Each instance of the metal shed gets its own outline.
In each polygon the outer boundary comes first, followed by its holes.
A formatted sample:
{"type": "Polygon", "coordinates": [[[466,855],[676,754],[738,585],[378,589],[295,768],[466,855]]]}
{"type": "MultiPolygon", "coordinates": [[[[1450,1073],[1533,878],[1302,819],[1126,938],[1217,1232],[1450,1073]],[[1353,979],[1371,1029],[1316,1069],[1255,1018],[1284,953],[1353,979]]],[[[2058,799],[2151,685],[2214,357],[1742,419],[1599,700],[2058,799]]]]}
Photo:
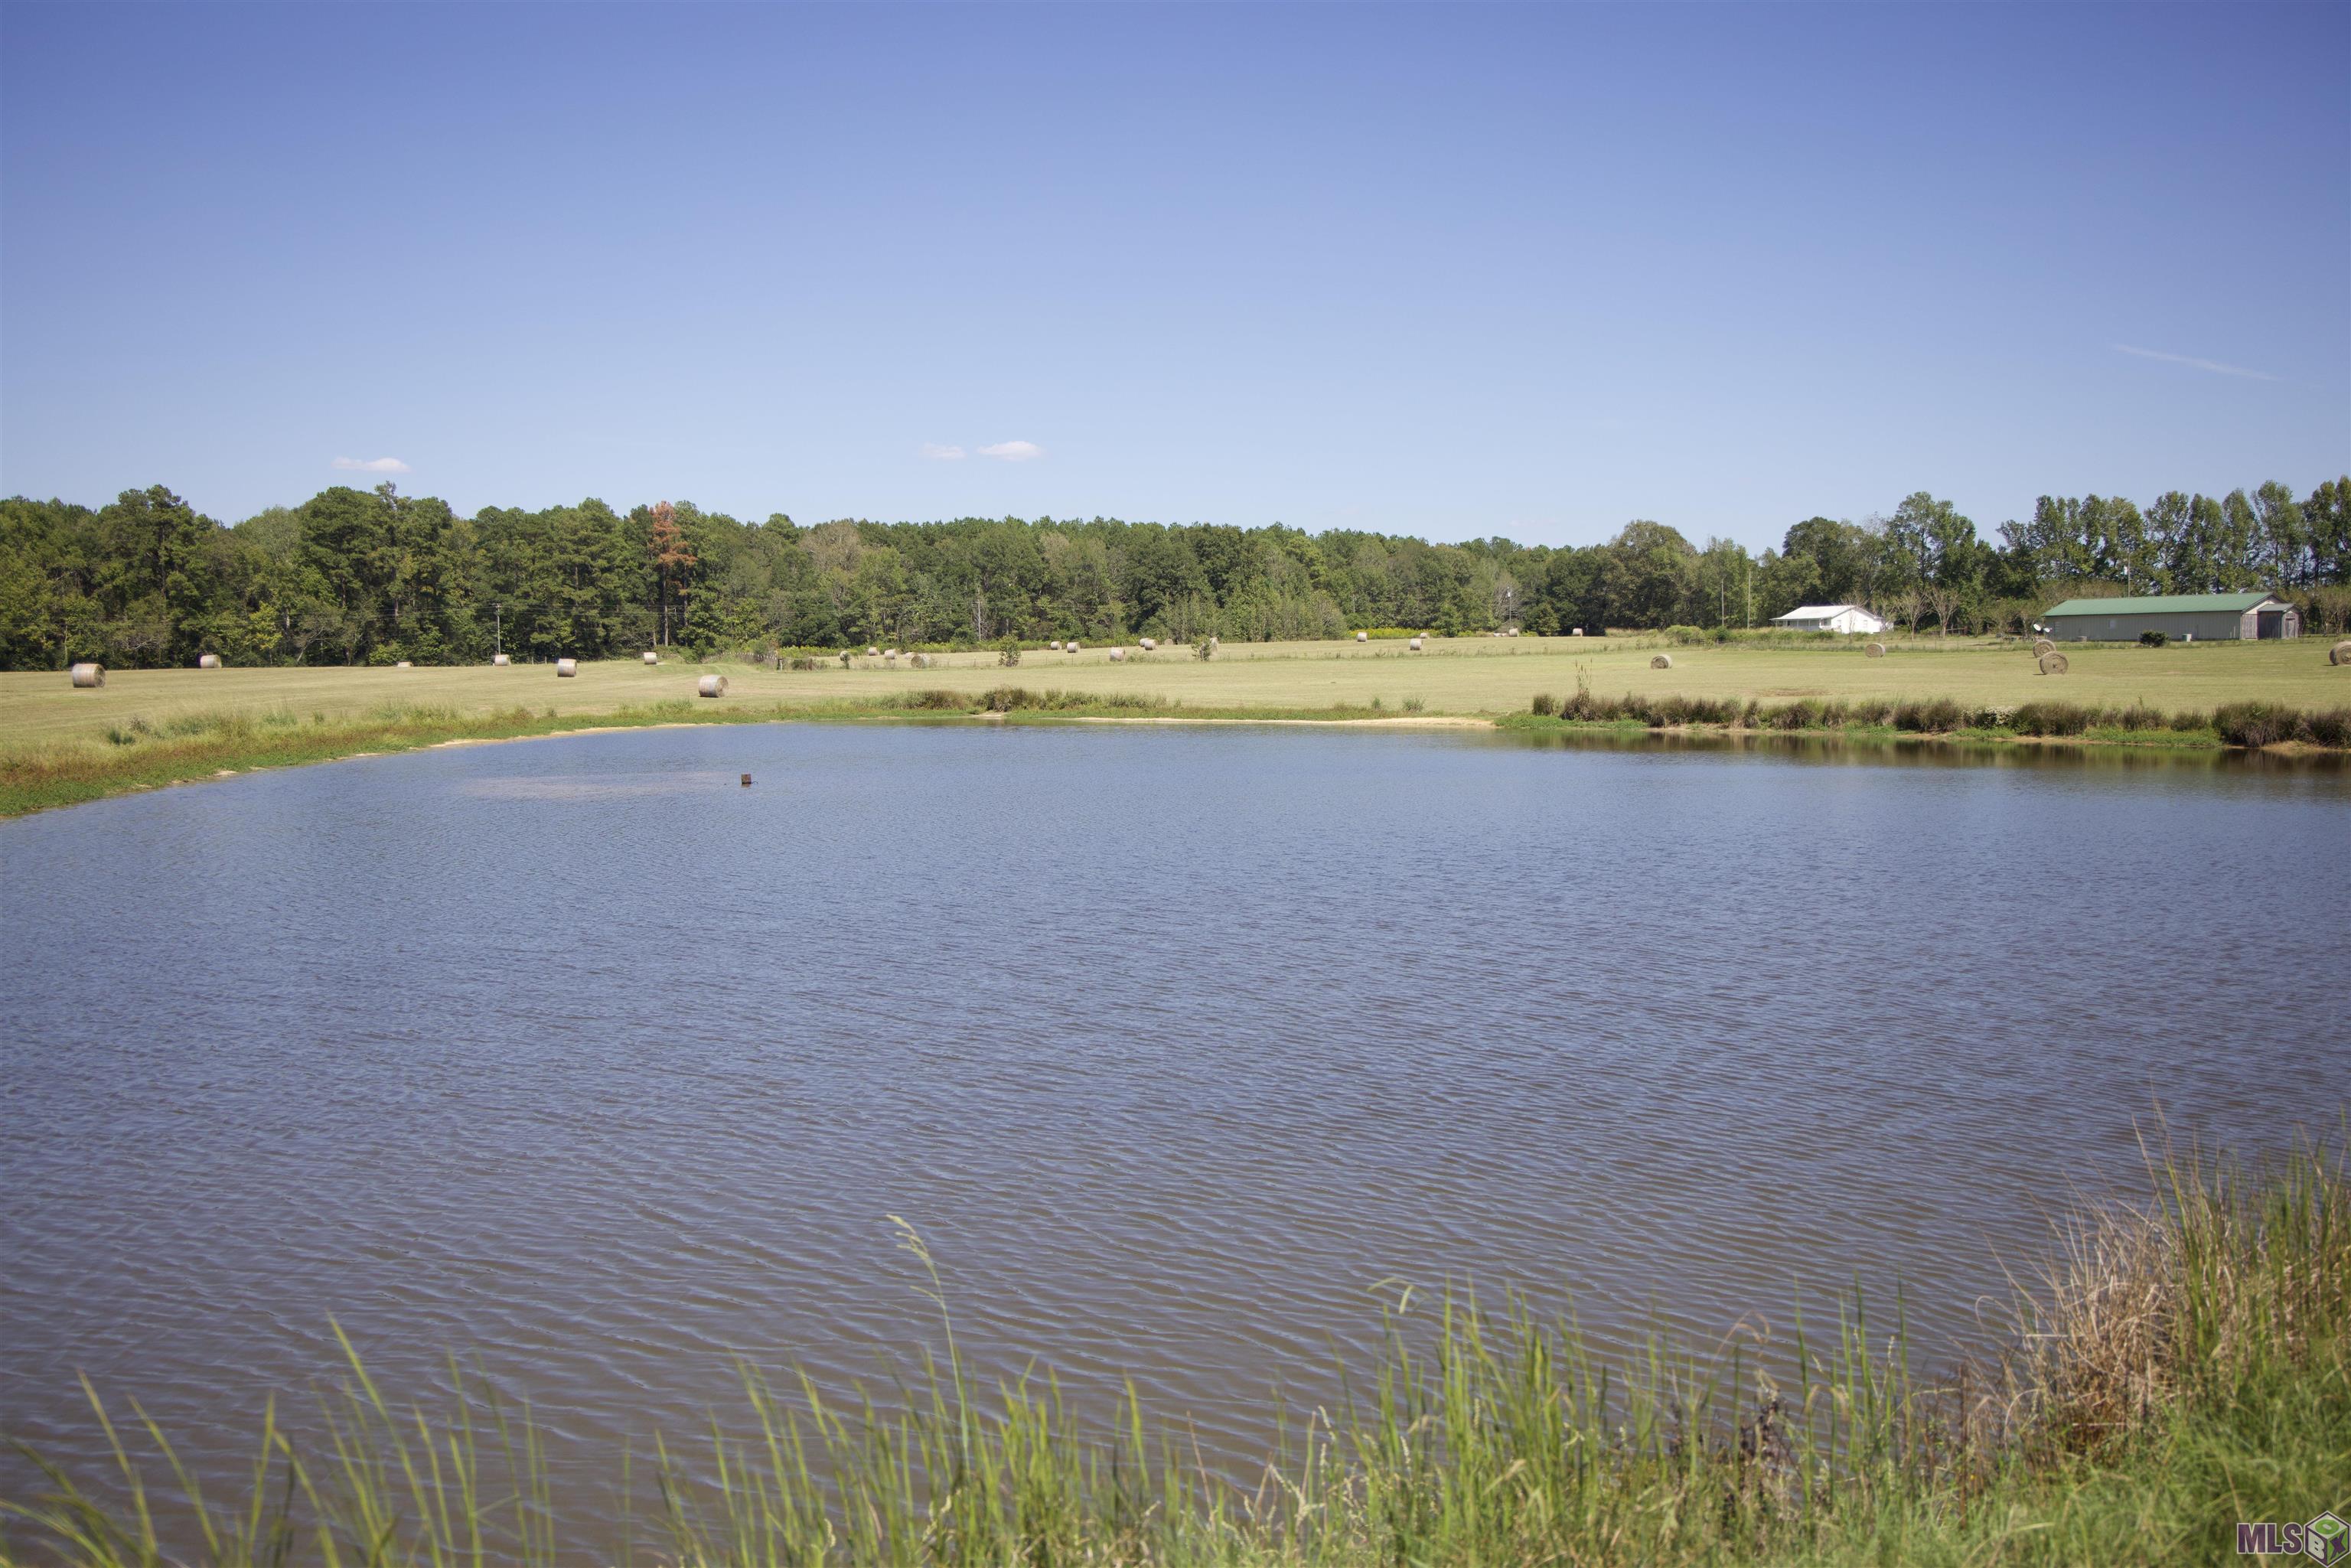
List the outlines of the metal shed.
{"type": "Polygon", "coordinates": [[[2145,632],[2158,631],[2175,639],[2208,641],[2290,638],[2301,635],[2298,611],[2265,591],[2068,600],[2043,612],[2039,619],[2056,641],[2137,641],[2145,632]]]}
{"type": "Polygon", "coordinates": [[[1841,603],[1829,605],[1806,605],[1773,619],[1772,624],[1788,630],[1875,635],[1885,631],[1887,622],[1862,606],[1841,603]]]}

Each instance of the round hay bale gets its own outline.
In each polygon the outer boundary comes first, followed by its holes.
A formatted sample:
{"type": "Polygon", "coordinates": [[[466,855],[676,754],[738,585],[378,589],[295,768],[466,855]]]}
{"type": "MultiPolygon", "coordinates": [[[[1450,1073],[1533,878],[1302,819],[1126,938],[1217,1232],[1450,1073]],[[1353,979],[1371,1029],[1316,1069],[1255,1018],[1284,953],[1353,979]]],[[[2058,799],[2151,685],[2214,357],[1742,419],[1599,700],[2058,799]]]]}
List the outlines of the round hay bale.
{"type": "Polygon", "coordinates": [[[899,655],[899,651],[894,648],[884,649],[883,658],[894,661],[899,655]]]}
{"type": "Polygon", "coordinates": [[[394,668],[402,670],[413,669],[413,665],[412,661],[403,660],[396,662],[394,668]]]}
{"type": "Polygon", "coordinates": [[[2330,650],[2329,658],[2330,664],[2337,666],[2351,665],[2351,640],[2338,641],[2330,650]]]}
{"type": "Polygon", "coordinates": [[[655,665],[659,663],[659,655],[657,652],[648,650],[642,654],[642,663],[647,666],[655,665]]]}
{"type": "Polygon", "coordinates": [[[2043,674],[2062,674],[2067,672],[2069,665],[2067,658],[2064,653],[2052,651],[2040,656],[2037,662],[2039,672],[2043,674]]]}
{"type": "Polygon", "coordinates": [[[197,664],[198,669],[217,669],[223,667],[221,657],[214,653],[204,653],[200,655],[197,664]]]}
{"type": "Polygon", "coordinates": [[[1354,639],[1358,643],[1369,642],[1367,631],[1359,631],[1355,634],[1354,639]]]}
{"type": "Polygon", "coordinates": [[[510,656],[500,653],[494,654],[492,662],[493,667],[508,667],[511,664],[510,656]]]}
{"type": "Polygon", "coordinates": [[[1652,658],[1649,664],[1652,669],[1663,670],[1674,668],[1671,655],[1664,653],[1658,653],[1652,658]]]}
{"type": "Polygon", "coordinates": [[[1585,635],[1584,630],[1580,627],[1571,629],[1570,635],[1579,637],[1585,635]]]}
{"type": "Polygon", "coordinates": [[[97,663],[80,663],[72,665],[70,673],[71,685],[77,688],[101,688],[105,683],[105,668],[97,663]]]}
{"type": "Polygon", "coordinates": [[[879,650],[876,646],[869,645],[865,651],[867,656],[878,656],[879,650]]]}
{"type": "Polygon", "coordinates": [[[1125,650],[1122,647],[1113,647],[1109,652],[1109,657],[1113,662],[1123,662],[1125,656],[1125,650]]]}
{"type": "Polygon", "coordinates": [[[698,695],[708,698],[723,697],[727,688],[727,677],[722,674],[705,674],[698,678],[697,688],[698,695]]]}
{"type": "Polygon", "coordinates": [[[1885,657],[1886,651],[1884,644],[1873,642],[1865,645],[1865,658],[1877,659],[1885,657]]]}
{"type": "Polygon", "coordinates": [[[1066,644],[1066,652],[1075,653],[1080,651],[1081,645],[1077,640],[1071,639],[1066,644]]]}
{"type": "Polygon", "coordinates": [[[1520,629],[1515,626],[1508,628],[1507,635],[1512,637],[1518,637],[1520,633],[1520,629]]]}
{"type": "Polygon", "coordinates": [[[2054,652],[2054,643],[2045,637],[2036,639],[2033,644],[2033,652],[2037,659],[2054,652]]]}
{"type": "Polygon", "coordinates": [[[556,663],[556,674],[559,677],[565,678],[576,677],[578,669],[576,659],[567,657],[559,659],[556,663]]]}
{"type": "Polygon", "coordinates": [[[1144,651],[1153,651],[1156,647],[1155,640],[1148,637],[1139,639],[1139,647],[1144,651]]]}
{"type": "Polygon", "coordinates": [[[1421,651],[1423,647],[1423,639],[1418,636],[1413,636],[1408,643],[1408,646],[1411,651],[1421,651]]]}

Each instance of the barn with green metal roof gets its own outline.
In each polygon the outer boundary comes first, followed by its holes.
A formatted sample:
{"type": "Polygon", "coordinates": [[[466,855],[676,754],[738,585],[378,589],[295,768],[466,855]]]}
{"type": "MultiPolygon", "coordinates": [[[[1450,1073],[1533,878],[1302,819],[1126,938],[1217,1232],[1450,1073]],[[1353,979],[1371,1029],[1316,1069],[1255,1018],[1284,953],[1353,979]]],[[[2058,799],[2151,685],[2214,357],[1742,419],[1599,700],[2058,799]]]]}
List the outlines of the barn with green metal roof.
{"type": "Polygon", "coordinates": [[[2240,592],[2068,600],[2043,612],[2038,619],[2054,641],[2138,641],[2146,632],[2158,632],[2179,641],[2252,640],[2298,637],[2302,629],[2297,610],[2267,592],[2240,592]]]}

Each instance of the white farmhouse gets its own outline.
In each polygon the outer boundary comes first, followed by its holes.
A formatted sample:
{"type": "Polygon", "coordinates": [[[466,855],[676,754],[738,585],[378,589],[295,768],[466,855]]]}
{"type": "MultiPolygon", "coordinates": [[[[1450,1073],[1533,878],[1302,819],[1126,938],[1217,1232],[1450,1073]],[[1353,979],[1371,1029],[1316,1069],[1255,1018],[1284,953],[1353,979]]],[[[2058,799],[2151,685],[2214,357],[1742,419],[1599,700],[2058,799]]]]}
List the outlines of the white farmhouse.
{"type": "Polygon", "coordinates": [[[1772,624],[1788,630],[1874,635],[1883,632],[1887,624],[1883,619],[1859,606],[1849,604],[1804,605],[1773,620],[1772,624]]]}

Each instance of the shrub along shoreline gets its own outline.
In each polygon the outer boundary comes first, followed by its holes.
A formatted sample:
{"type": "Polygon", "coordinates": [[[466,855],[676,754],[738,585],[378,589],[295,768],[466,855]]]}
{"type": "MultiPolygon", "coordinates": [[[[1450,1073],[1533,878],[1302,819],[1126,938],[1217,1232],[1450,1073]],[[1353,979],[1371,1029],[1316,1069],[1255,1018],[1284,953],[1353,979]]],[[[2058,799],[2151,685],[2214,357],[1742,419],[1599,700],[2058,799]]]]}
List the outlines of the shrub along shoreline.
{"type": "MultiPolygon", "coordinates": [[[[597,1560],[715,1564],[1303,1564],[2153,1563],[2233,1558],[2239,1523],[2302,1523],[2351,1505],[2351,1194],[2340,1147],[2303,1152],[2259,1177],[2194,1156],[2150,1155],[2151,1200],[2077,1207],[2038,1287],[2019,1291],[1996,1358],[1933,1379],[1917,1375],[1905,1341],[1850,1301],[1834,1331],[1702,1356],[1660,1343],[1619,1363],[1595,1354],[1570,1322],[1447,1297],[1436,1311],[1399,1301],[1374,1375],[1284,1435],[1259,1479],[1217,1476],[1173,1426],[1152,1429],[1130,1399],[1107,1431],[1072,1419],[1050,1375],[978,1388],[957,1352],[942,1274],[913,1228],[893,1219],[941,1313],[945,1355],[883,1396],[828,1402],[804,1379],[781,1396],[747,1368],[749,1425],[714,1426],[707,1450],[655,1443],[633,1488],[626,1457],[613,1456],[621,1493],[653,1503],[595,1549],[597,1560]]],[[[144,1413],[110,1418],[99,1391],[84,1385],[114,1453],[104,1481],[48,1463],[37,1495],[0,1500],[0,1562],[436,1564],[562,1559],[542,1439],[517,1405],[460,1376],[454,1415],[388,1402],[346,1342],[343,1387],[321,1397],[327,1441],[299,1444],[266,1418],[244,1496],[204,1498],[144,1413]]]]}
{"type": "Polygon", "coordinates": [[[135,717],[97,744],[63,743],[0,755],[0,819],[253,769],[308,764],[465,741],[493,741],[672,725],[926,719],[993,715],[1014,720],[1150,719],[1160,721],[1330,723],[1449,718],[1515,730],[1629,728],[1837,737],[1858,742],[1891,737],[1974,743],[2062,741],[2094,746],[2199,747],[2289,746],[2351,750],[2351,707],[2308,711],[2267,702],[2237,703],[2206,715],[2034,701],[2014,708],[1975,708],[1950,700],[1802,699],[1771,705],[1750,699],[1677,696],[1536,696],[1526,713],[1500,716],[1426,715],[1417,703],[1294,708],[1186,705],[1154,695],[1045,690],[1007,685],[978,693],[929,690],[871,698],[762,704],[676,700],[590,714],[523,706],[473,712],[449,706],[388,706],[357,717],[306,716],[286,710],[187,716],[152,726],[135,717]]]}
{"type": "Polygon", "coordinates": [[[2059,701],[2036,701],[2012,706],[1977,706],[1949,699],[1802,698],[1772,705],[1752,699],[1631,695],[1609,699],[1581,690],[1566,697],[1538,694],[1526,713],[1499,721],[1509,727],[1588,725],[1631,725],[1648,729],[1706,727],[1756,733],[1865,735],[1874,733],[1979,740],[2076,739],[2091,743],[2252,747],[2294,745],[2334,750],[2351,748],[2351,706],[2307,710],[2279,703],[2251,701],[2225,705],[2209,713],[2160,710],[2140,703],[2118,708],[2059,701]]]}

